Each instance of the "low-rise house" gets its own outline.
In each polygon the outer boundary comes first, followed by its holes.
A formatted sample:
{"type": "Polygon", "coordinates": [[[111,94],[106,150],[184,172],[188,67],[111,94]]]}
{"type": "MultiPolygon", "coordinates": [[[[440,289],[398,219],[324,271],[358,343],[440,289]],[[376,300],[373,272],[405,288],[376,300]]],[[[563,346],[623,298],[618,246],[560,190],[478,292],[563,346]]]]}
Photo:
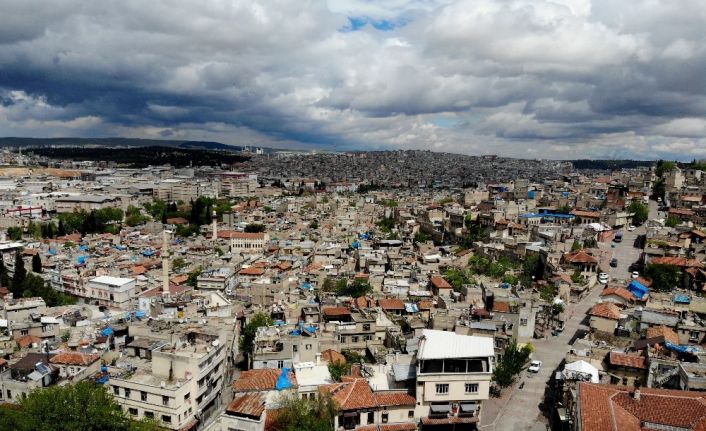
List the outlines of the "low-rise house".
{"type": "Polygon", "coordinates": [[[595,305],[589,312],[590,318],[590,327],[592,331],[599,331],[613,334],[618,327],[622,316],[619,308],[615,304],[608,302],[603,302],[595,305]]]}
{"type": "Polygon", "coordinates": [[[646,372],[648,368],[648,363],[645,354],[627,354],[622,352],[612,351],[608,354],[607,362],[608,366],[608,373],[611,379],[611,383],[637,387],[646,384],[646,372]]]}

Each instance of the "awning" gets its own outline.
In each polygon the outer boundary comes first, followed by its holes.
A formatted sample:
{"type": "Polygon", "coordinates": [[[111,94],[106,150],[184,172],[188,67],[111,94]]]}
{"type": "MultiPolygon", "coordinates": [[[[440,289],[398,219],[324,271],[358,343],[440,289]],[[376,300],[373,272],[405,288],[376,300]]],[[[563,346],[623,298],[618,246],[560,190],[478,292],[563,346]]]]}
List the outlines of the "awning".
{"type": "Polygon", "coordinates": [[[435,413],[447,413],[451,411],[451,406],[450,404],[436,405],[432,404],[430,407],[432,412],[435,413]]]}

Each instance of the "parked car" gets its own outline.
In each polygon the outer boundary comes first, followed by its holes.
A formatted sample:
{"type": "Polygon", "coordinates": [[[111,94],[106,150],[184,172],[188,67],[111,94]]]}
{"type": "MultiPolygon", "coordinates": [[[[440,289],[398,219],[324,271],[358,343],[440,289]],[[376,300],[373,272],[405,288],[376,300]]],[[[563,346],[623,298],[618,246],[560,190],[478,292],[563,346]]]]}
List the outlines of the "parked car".
{"type": "Polygon", "coordinates": [[[610,266],[613,267],[617,267],[618,265],[618,259],[616,258],[612,258],[610,262],[610,266]]]}
{"type": "Polygon", "coordinates": [[[528,369],[529,372],[534,373],[538,373],[541,367],[542,363],[541,361],[537,360],[533,360],[530,365],[528,369]]]}
{"type": "Polygon", "coordinates": [[[636,228],[637,227],[633,225],[629,225],[627,228],[627,230],[631,232],[635,230],[636,228]]]}

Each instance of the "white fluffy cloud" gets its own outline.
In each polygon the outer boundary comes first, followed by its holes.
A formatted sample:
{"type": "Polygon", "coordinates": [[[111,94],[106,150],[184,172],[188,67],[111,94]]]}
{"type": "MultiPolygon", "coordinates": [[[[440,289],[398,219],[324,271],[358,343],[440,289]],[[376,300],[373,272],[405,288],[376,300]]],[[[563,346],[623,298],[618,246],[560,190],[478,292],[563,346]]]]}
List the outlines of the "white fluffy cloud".
{"type": "Polygon", "coordinates": [[[581,157],[693,158],[703,156],[706,116],[706,42],[703,30],[706,8],[698,1],[642,0],[621,4],[606,0],[423,0],[268,1],[216,0],[201,2],[153,1],[93,2],[57,1],[48,6],[41,1],[5,1],[0,19],[0,131],[9,136],[99,136],[168,137],[288,147],[315,147],[345,149],[388,148],[423,148],[472,154],[493,153],[515,156],[570,158],[581,157]]]}

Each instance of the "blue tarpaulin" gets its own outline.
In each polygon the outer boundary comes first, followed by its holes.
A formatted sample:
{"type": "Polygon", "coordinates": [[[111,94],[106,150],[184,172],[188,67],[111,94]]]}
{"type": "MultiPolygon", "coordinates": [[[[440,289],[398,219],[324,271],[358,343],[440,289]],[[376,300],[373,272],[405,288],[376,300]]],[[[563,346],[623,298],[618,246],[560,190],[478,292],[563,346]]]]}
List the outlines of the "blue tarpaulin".
{"type": "Polygon", "coordinates": [[[49,247],[48,254],[52,255],[56,255],[57,253],[56,249],[50,248],[49,247]]]}
{"type": "Polygon", "coordinates": [[[358,249],[359,247],[360,249],[360,243],[358,241],[354,241],[352,244],[352,248],[358,249]]]}
{"type": "Polygon", "coordinates": [[[89,249],[90,248],[86,245],[81,245],[79,248],[80,251],[88,251],[89,249]]]}
{"type": "Polygon", "coordinates": [[[569,194],[571,193],[564,191],[566,192],[562,192],[562,196],[565,197],[569,197],[569,194]]]}
{"type": "Polygon", "coordinates": [[[700,346],[690,345],[676,345],[669,342],[665,340],[665,346],[669,349],[680,353],[684,353],[695,354],[701,352],[700,346]]]}
{"type": "Polygon", "coordinates": [[[528,191],[527,197],[529,198],[527,199],[535,199],[536,191],[532,190],[533,191],[528,191]]]}
{"type": "Polygon", "coordinates": [[[275,320],[274,325],[275,326],[282,326],[286,325],[286,322],[285,322],[281,320],[275,320]]]}
{"type": "Polygon", "coordinates": [[[87,257],[85,256],[78,256],[77,259],[77,263],[78,265],[82,265],[86,263],[87,257]]]}
{"type": "Polygon", "coordinates": [[[153,249],[145,249],[142,253],[143,255],[147,257],[152,256],[156,253],[155,252],[153,249]]]}
{"type": "Polygon", "coordinates": [[[675,303],[686,304],[690,304],[690,300],[689,296],[685,295],[681,295],[677,294],[676,296],[675,294],[674,301],[675,303]]]}
{"type": "Polygon", "coordinates": [[[358,235],[360,239],[364,239],[365,240],[369,239],[369,235],[366,233],[361,233],[358,235]]]}
{"type": "Polygon", "coordinates": [[[304,289],[309,290],[313,289],[313,287],[310,282],[305,282],[301,284],[301,289],[304,289]]]}
{"type": "Polygon", "coordinates": [[[291,380],[289,379],[289,375],[290,369],[285,367],[286,368],[282,368],[281,373],[277,381],[276,386],[276,390],[280,391],[285,389],[289,389],[293,387],[291,380]]]}
{"type": "Polygon", "coordinates": [[[289,334],[293,336],[299,336],[301,335],[301,331],[298,329],[297,329],[290,331],[290,333],[289,334]]]}
{"type": "Polygon", "coordinates": [[[113,334],[114,332],[114,331],[111,326],[106,328],[101,331],[102,335],[107,337],[113,334]]]}
{"type": "Polygon", "coordinates": [[[628,290],[635,295],[635,297],[639,299],[643,299],[649,292],[649,289],[641,283],[636,280],[632,280],[628,287],[628,290]]]}
{"type": "Polygon", "coordinates": [[[126,247],[122,245],[115,245],[114,248],[118,250],[122,250],[120,251],[126,250],[126,247]]]}

